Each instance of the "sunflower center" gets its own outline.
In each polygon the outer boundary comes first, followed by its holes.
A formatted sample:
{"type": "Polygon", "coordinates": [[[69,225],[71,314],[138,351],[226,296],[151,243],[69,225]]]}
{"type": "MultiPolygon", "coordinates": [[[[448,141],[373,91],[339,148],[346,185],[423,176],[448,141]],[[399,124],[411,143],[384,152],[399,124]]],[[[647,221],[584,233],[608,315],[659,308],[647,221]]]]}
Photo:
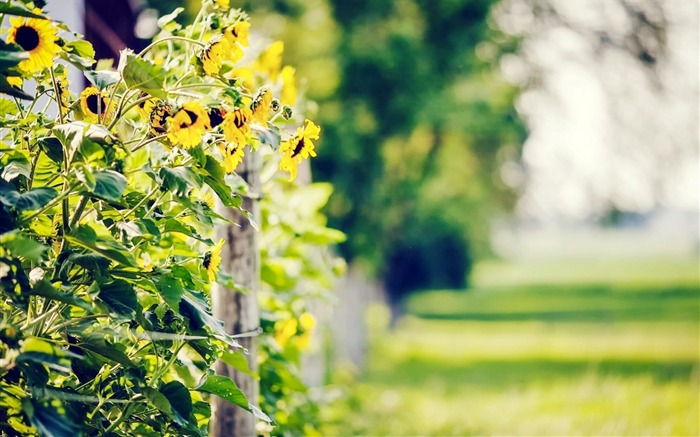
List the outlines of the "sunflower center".
{"type": "Polygon", "coordinates": [[[222,123],[223,121],[223,110],[219,108],[212,110],[209,114],[210,119],[212,128],[216,127],[222,123]]]}
{"type": "Polygon", "coordinates": [[[299,139],[295,148],[291,156],[293,158],[297,156],[303,150],[305,141],[303,137],[299,139]]]}
{"type": "Polygon", "coordinates": [[[193,112],[186,109],[184,109],[184,112],[189,116],[191,121],[190,123],[182,122],[181,121],[180,128],[185,128],[195,124],[198,118],[197,114],[193,112]]]}
{"type": "Polygon", "coordinates": [[[101,97],[97,94],[92,94],[86,97],[86,102],[87,106],[90,111],[95,114],[101,113],[105,113],[106,107],[106,103],[105,99],[102,99],[101,103],[98,99],[101,97]],[[98,105],[102,107],[98,109],[98,105]]]}
{"type": "Polygon", "coordinates": [[[23,26],[18,27],[15,34],[15,42],[22,47],[25,51],[31,51],[38,47],[40,42],[39,34],[36,29],[25,25],[21,25],[23,26]]]}
{"type": "Polygon", "coordinates": [[[234,120],[234,124],[239,130],[243,128],[246,122],[246,118],[244,114],[239,110],[238,109],[235,113],[234,120]]]}
{"type": "Polygon", "coordinates": [[[211,252],[207,252],[204,256],[203,263],[203,265],[205,269],[209,269],[209,268],[211,264],[211,260],[212,256],[211,252]]]}

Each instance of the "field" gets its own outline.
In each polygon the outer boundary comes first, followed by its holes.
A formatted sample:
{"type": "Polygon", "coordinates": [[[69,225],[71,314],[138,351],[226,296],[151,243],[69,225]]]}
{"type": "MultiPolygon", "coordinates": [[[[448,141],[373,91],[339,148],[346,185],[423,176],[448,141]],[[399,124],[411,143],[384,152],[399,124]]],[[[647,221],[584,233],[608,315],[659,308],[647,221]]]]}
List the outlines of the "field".
{"type": "Polygon", "coordinates": [[[407,314],[390,334],[385,328],[386,310],[374,307],[370,319],[373,335],[368,367],[353,384],[349,398],[329,411],[331,422],[322,432],[330,435],[699,435],[700,407],[700,299],[697,261],[575,263],[570,262],[488,263],[476,266],[473,289],[456,291],[427,291],[413,296],[406,304],[407,314]]]}

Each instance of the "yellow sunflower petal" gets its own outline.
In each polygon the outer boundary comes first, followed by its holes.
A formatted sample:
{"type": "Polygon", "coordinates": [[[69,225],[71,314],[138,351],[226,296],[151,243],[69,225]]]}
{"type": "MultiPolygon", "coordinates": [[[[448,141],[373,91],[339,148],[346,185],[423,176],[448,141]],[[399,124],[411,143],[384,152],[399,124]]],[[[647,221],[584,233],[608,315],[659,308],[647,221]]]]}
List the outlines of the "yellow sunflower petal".
{"type": "Polygon", "coordinates": [[[15,17],[10,19],[11,27],[8,32],[7,42],[16,44],[29,53],[29,58],[22,61],[18,64],[19,69],[28,74],[32,74],[43,70],[53,65],[53,60],[61,48],[56,43],[58,37],[56,33],[56,29],[50,20],[44,19],[15,17]]]}
{"type": "Polygon", "coordinates": [[[201,141],[202,137],[207,131],[211,129],[211,123],[207,112],[199,101],[186,102],[177,112],[167,118],[168,124],[168,138],[173,144],[181,146],[186,149],[196,147],[201,141]]]}

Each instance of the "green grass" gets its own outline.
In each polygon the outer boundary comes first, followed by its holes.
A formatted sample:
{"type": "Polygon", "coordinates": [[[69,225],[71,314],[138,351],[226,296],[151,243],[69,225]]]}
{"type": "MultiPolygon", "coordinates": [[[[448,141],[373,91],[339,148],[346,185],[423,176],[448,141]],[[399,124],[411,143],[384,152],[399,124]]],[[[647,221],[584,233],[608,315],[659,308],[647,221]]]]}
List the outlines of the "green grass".
{"type": "Polygon", "coordinates": [[[700,414],[700,297],[696,263],[624,263],[600,265],[520,265],[491,263],[477,267],[475,290],[463,291],[430,291],[413,296],[407,303],[407,314],[392,334],[375,326],[368,368],[353,385],[349,398],[329,411],[329,424],[322,432],[328,435],[699,435],[700,414]],[[576,272],[561,277],[561,271],[576,272]]]}

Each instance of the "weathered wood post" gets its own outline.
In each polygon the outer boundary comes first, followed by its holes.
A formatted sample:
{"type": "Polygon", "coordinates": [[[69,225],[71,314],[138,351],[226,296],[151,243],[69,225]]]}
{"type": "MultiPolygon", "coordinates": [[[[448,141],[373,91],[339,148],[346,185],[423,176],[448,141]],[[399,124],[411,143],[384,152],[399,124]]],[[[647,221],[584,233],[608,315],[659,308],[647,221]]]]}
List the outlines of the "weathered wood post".
{"type": "MultiPolygon", "coordinates": [[[[221,254],[221,270],[230,273],[233,277],[235,282],[251,291],[245,294],[216,285],[213,295],[213,310],[215,317],[225,322],[227,332],[231,334],[252,333],[259,328],[259,314],[257,298],[257,291],[260,286],[260,254],[257,231],[251,226],[247,218],[237,211],[229,208],[221,208],[221,215],[231,220],[233,224],[218,227],[216,231],[217,239],[222,237],[225,241],[221,254]]],[[[255,436],[255,416],[239,407],[215,397],[213,401],[210,431],[213,437],[248,437],[255,436]]],[[[217,374],[230,377],[246,395],[250,403],[256,406],[259,392],[258,382],[253,378],[234,369],[222,362],[217,362],[215,369],[217,374]]],[[[249,151],[238,168],[238,172],[248,183],[254,193],[258,193],[260,186],[259,181],[260,157],[249,151]]],[[[251,370],[257,373],[257,340],[255,335],[238,338],[241,344],[247,351],[248,362],[251,370]]],[[[242,208],[253,214],[255,218],[259,218],[259,207],[256,200],[244,197],[242,208]]]]}

